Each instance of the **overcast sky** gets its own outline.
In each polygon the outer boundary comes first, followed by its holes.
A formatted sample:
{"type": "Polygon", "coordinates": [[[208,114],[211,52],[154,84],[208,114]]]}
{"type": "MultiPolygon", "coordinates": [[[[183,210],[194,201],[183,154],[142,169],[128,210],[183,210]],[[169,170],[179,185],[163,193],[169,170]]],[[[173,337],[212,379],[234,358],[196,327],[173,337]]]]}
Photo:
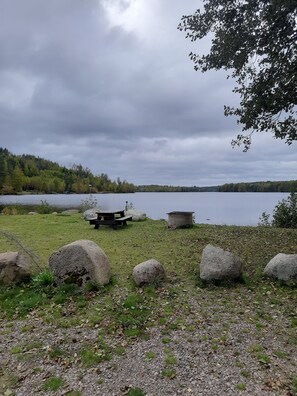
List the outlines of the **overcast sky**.
{"type": "Polygon", "coordinates": [[[176,28],[182,15],[192,13],[202,5],[200,0],[0,0],[0,146],[5,147],[14,154],[31,154],[55,161],[68,167],[78,163],[89,168],[95,174],[107,173],[111,179],[121,178],[136,184],[161,184],[202,186],[244,181],[296,179],[297,158],[295,144],[288,146],[266,134],[254,137],[252,147],[247,154],[240,149],[232,149],[231,141],[239,132],[235,118],[223,116],[223,104],[234,105],[239,100],[232,92],[234,82],[222,72],[210,72],[203,74],[195,71],[188,55],[190,51],[202,53],[209,42],[192,43],[176,28]]]}

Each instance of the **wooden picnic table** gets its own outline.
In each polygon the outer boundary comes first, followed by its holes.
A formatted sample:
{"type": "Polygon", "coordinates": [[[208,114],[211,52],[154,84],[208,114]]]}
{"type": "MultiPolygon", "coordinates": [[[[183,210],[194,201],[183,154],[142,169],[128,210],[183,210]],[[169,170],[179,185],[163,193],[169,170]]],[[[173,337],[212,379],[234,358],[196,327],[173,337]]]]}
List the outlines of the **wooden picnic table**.
{"type": "Polygon", "coordinates": [[[124,210],[117,210],[113,211],[102,211],[96,212],[97,214],[97,218],[95,219],[90,220],[90,224],[94,224],[94,229],[98,229],[100,225],[107,225],[115,229],[118,226],[125,226],[127,225],[127,221],[132,221],[132,216],[125,216],[124,210]]]}

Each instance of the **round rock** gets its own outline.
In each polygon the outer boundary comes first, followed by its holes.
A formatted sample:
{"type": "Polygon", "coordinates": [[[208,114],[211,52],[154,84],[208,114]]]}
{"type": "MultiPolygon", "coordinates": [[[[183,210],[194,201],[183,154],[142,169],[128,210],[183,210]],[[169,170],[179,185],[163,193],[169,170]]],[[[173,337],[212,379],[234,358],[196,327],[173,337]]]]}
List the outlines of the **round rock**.
{"type": "Polygon", "coordinates": [[[163,267],[158,261],[154,259],[150,259],[135,266],[133,270],[133,277],[135,282],[137,286],[141,286],[143,285],[152,283],[156,281],[161,280],[165,277],[165,272],[163,267]]]}
{"type": "Polygon", "coordinates": [[[215,247],[209,244],[203,249],[201,261],[200,266],[200,275],[201,279],[206,281],[217,280],[231,280],[238,279],[242,274],[243,263],[241,259],[230,252],[226,251],[219,247],[215,247]]]}
{"type": "Polygon", "coordinates": [[[264,270],[264,275],[286,282],[297,282],[297,254],[286,254],[280,253],[270,260],[270,261],[266,266],[264,270]]]}

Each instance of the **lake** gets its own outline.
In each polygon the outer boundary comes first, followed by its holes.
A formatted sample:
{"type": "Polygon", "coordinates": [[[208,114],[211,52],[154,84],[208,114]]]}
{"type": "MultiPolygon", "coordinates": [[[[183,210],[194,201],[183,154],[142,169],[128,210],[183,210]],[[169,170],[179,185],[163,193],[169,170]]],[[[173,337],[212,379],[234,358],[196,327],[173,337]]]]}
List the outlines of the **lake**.
{"type": "MultiPolygon", "coordinates": [[[[126,201],[133,204],[134,208],[145,212],[147,216],[153,219],[167,219],[167,212],[174,211],[191,211],[195,212],[195,222],[199,223],[235,225],[257,225],[259,218],[264,211],[271,214],[276,204],[281,200],[288,197],[289,193],[237,193],[199,192],[173,193],[145,193],[123,194],[92,194],[92,198],[96,198],[99,206],[103,209],[109,210],[124,208],[126,201]]],[[[50,204],[67,208],[80,205],[82,201],[87,199],[91,196],[87,194],[54,194],[52,195],[31,195],[9,196],[0,196],[0,204],[16,203],[21,204],[40,204],[41,200],[46,201],[50,204]]]]}

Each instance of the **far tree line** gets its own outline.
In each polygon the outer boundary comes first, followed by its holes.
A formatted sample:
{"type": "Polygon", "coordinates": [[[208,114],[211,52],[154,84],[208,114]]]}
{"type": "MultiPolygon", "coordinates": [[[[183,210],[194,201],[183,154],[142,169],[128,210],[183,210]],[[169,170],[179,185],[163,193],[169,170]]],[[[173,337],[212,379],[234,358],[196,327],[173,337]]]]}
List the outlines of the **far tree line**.
{"type": "Polygon", "coordinates": [[[229,183],[222,185],[218,187],[217,191],[222,192],[293,192],[297,191],[297,180],[293,180],[289,181],[268,181],[262,182],[240,183],[229,183]]]}
{"type": "Polygon", "coordinates": [[[140,185],[136,187],[136,192],[209,192],[218,191],[218,186],[201,187],[195,186],[183,186],[161,185],[157,185],[154,184],[150,185],[140,185]]]}
{"type": "Polygon", "coordinates": [[[0,194],[15,194],[28,192],[31,193],[43,193],[47,194],[54,193],[94,193],[103,192],[122,193],[135,192],[135,185],[119,178],[113,182],[105,172],[99,175],[95,175],[88,169],[79,164],[75,164],[71,168],[63,167],[54,162],[30,155],[14,155],[4,148],[0,148],[0,194]]]}
{"type": "Polygon", "coordinates": [[[201,187],[195,186],[190,187],[186,186],[157,185],[142,185],[136,187],[136,192],[293,192],[297,191],[297,180],[293,180],[289,181],[265,181],[255,182],[227,183],[222,185],[201,187]]]}
{"type": "Polygon", "coordinates": [[[124,180],[122,181],[119,177],[115,180],[111,180],[107,174],[93,175],[89,168],[85,168],[80,164],[75,164],[69,168],[61,166],[56,163],[36,156],[24,154],[22,155],[15,155],[11,153],[5,148],[0,148],[0,194],[44,193],[45,194],[60,193],[75,193],[79,194],[88,193],[123,193],[146,192],[293,192],[297,191],[297,180],[285,181],[267,181],[244,183],[229,183],[218,186],[208,186],[204,187],[194,186],[150,185],[141,185],[137,186],[124,180]]]}

